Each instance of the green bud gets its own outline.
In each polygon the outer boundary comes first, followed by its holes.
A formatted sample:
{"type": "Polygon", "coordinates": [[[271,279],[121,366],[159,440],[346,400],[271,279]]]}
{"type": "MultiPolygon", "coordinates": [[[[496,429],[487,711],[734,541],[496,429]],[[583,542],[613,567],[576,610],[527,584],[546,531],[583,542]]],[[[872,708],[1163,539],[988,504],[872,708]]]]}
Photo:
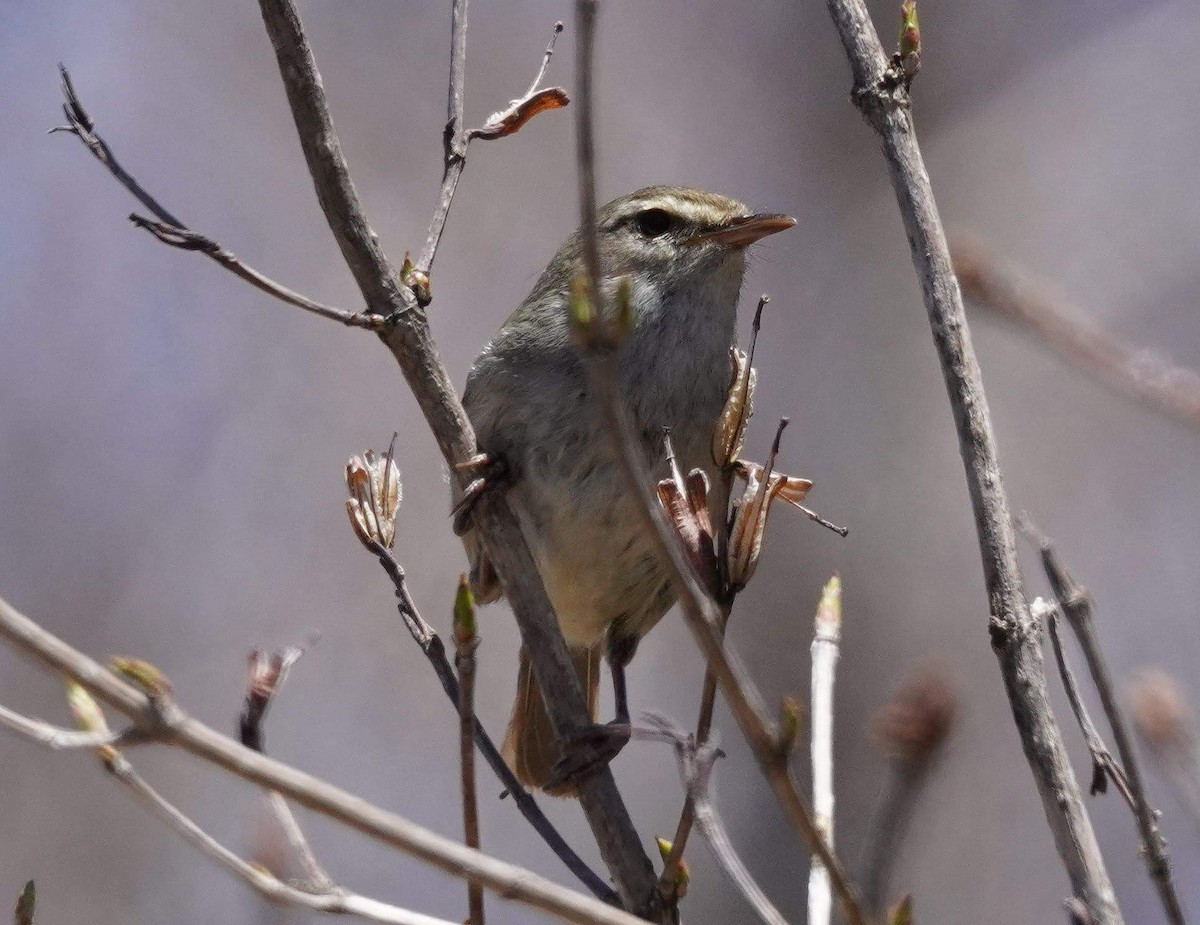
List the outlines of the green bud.
{"type": "MultiPolygon", "coordinates": [[[[690,873],[686,863],[680,858],[678,870],[674,882],[676,899],[681,899],[686,895],[690,881],[690,873]]],[[[673,842],[661,837],[656,837],[655,841],[659,850],[661,859],[665,864],[669,858],[673,847],[673,842]]]]}
{"type": "Polygon", "coordinates": [[[794,749],[799,738],[801,727],[802,708],[796,698],[789,695],[784,697],[781,702],[778,729],[778,745],[782,754],[787,755],[794,749]]]}
{"type": "Polygon", "coordinates": [[[460,575],[453,608],[453,630],[455,641],[458,646],[468,645],[475,640],[477,634],[476,611],[474,598],[466,575],[460,575]]]}
{"type": "Polygon", "coordinates": [[[921,36],[915,0],[903,0],[901,7],[901,20],[898,55],[907,80],[911,80],[919,70],[921,53],[921,36]]]}
{"type": "Polygon", "coordinates": [[[580,275],[573,278],[568,306],[569,323],[574,337],[578,343],[591,344],[596,314],[595,308],[591,298],[588,285],[584,277],[580,275]]]}
{"type": "Polygon", "coordinates": [[[110,659],[110,669],[136,685],[152,698],[160,698],[170,695],[173,691],[173,686],[164,673],[148,661],[132,657],[117,656],[110,659]]]}

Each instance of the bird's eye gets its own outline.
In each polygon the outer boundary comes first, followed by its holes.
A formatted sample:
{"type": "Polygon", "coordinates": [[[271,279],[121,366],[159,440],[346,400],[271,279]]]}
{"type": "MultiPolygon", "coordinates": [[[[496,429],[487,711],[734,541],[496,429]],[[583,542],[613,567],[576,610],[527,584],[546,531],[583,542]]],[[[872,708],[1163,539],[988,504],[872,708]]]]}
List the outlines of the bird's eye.
{"type": "Polygon", "coordinates": [[[657,208],[650,208],[637,213],[633,218],[634,223],[639,233],[646,237],[658,237],[669,231],[675,225],[675,218],[667,211],[657,208]]]}

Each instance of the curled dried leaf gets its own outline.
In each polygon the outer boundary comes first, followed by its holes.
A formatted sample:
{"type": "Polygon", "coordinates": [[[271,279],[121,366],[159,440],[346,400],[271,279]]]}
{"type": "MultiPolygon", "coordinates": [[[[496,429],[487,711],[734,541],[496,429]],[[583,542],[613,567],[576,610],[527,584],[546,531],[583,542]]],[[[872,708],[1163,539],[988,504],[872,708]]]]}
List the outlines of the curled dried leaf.
{"type": "Polygon", "coordinates": [[[721,469],[727,469],[737,461],[742,449],[746,426],[752,414],[753,398],[757,377],[746,352],[732,346],[730,352],[732,376],[725,403],[713,432],[712,451],[714,461],[721,469]]]}
{"type": "Polygon", "coordinates": [[[760,465],[739,460],[736,464],[736,473],[747,481],[742,497],[734,502],[734,515],[731,530],[728,561],[730,581],[736,590],[743,588],[753,575],[760,555],[771,503],[778,498],[798,507],[813,484],[808,480],[774,472],[760,465]]]}
{"type": "Polygon", "coordinates": [[[719,582],[713,530],[708,505],[709,484],[705,473],[698,469],[692,470],[685,480],[675,466],[672,458],[672,476],[659,482],[657,486],[659,501],[677,533],[698,576],[709,591],[716,594],[719,582]]]}
{"type": "Polygon", "coordinates": [[[474,139],[494,140],[514,134],[538,114],[566,107],[571,100],[562,87],[552,87],[537,91],[521,99],[511,101],[507,108],[492,115],[481,128],[470,131],[468,137],[474,139]]]}

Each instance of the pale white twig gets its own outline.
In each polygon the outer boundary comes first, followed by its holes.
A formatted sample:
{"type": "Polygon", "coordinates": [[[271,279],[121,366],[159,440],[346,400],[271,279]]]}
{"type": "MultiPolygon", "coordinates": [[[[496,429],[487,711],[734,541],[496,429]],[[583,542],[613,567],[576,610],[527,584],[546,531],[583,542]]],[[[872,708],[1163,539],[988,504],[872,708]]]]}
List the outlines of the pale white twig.
{"type": "Polygon", "coordinates": [[[92,749],[119,744],[131,744],[143,735],[134,730],[112,731],[80,731],[61,728],[40,720],[22,715],[0,704],[0,725],[25,736],[53,750],[92,749]]]}
{"type": "MultiPolygon", "coordinates": [[[[832,849],[833,845],[834,784],[833,769],[833,697],[835,669],[839,654],[841,619],[841,581],[835,574],[826,585],[816,614],[814,639],[811,648],[811,749],[813,792],[813,808],[817,824],[832,849]]],[[[815,854],[811,861],[808,895],[808,925],[829,925],[832,913],[832,898],[828,873],[815,854]]]]}

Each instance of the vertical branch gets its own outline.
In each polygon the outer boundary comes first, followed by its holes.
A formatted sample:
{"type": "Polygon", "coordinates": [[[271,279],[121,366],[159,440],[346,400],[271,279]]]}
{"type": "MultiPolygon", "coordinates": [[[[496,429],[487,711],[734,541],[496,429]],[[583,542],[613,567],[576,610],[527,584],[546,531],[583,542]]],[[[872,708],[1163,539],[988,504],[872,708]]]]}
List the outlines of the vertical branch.
{"type": "MultiPolygon", "coordinates": [[[[833,767],[833,697],[835,668],[839,653],[841,622],[841,581],[835,574],[825,586],[815,619],[815,632],[811,650],[812,665],[811,682],[811,749],[813,792],[813,808],[817,823],[829,844],[833,845],[834,782],[833,767]]],[[[808,925],[829,925],[832,913],[832,900],[828,873],[815,855],[811,862],[808,895],[808,925]]]]}
{"type": "Polygon", "coordinates": [[[1099,644],[1090,597],[1060,561],[1050,541],[1041,537],[1042,564],[1060,608],[1078,639],[1110,727],[1127,781],[1146,865],[1160,897],[1168,921],[1174,925],[1184,925],[1185,919],[1172,877],[1166,843],[1158,826],[1158,813],[1149,803],[1136,753],[1123,716],[1117,703],[1115,685],[1099,644]]]}
{"type": "MultiPolygon", "coordinates": [[[[314,57],[293,4],[287,0],[258,0],[273,47],[301,145],[323,213],[370,311],[390,318],[380,336],[397,361],[450,468],[475,456],[478,448],[472,428],[434,344],[426,316],[382,250],[357,195],[333,124],[314,57]]],[[[584,694],[550,603],[516,517],[502,497],[484,497],[474,510],[474,522],[490,560],[496,566],[534,666],[556,734],[564,737],[589,722],[584,694]]],[[[660,904],[655,873],[610,772],[606,769],[579,783],[579,799],[603,858],[628,909],[650,915],[660,904]]]]}
{"type": "MultiPolygon", "coordinates": [[[[460,578],[454,606],[453,623],[459,686],[459,728],[460,764],[465,843],[470,847],[479,850],[480,838],[474,757],[474,740],[475,726],[474,699],[476,664],[475,655],[479,640],[477,635],[474,600],[465,575],[460,578]]],[[[475,881],[470,881],[468,887],[469,912],[467,925],[484,925],[483,886],[475,881]]]]}
{"type": "Polygon", "coordinates": [[[1074,894],[1086,903],[1097,925],[1116,925],[1123,920],[1047,694],[1044,654],[1029,613],[1016,551],[1014,528],[1000,468],[989,408],[938,210],[917,140],[908,90],[890,69],[863,0],[826,0],[849,60],[853,78],[853,100],[879,137],[925,303],[954,418],[976,524],[990,613],[989,629],[1006,687],[1013,716],[1074,894]]]}

